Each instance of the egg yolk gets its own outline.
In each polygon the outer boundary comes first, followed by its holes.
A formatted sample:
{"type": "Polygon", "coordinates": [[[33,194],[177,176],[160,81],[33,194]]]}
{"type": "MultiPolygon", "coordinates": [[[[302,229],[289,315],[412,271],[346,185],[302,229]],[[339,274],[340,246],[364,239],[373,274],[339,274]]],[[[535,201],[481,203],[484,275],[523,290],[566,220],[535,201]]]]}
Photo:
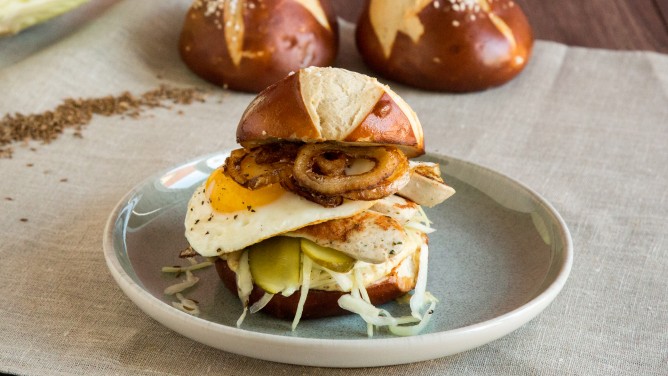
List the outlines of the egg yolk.
{"type": "Polygon", "coordinates": [[[279,184],[274,184],[255,190],[250,190],[238,184],[231,178],[225,175],[222,168],[217,168],[209,177],[206,183],[206,191],[213,209],[219,212],[233,212],[241,210],[246,210],[250,211],[254,208],[268,204],[276,200],[285,192],[279,184]]]}

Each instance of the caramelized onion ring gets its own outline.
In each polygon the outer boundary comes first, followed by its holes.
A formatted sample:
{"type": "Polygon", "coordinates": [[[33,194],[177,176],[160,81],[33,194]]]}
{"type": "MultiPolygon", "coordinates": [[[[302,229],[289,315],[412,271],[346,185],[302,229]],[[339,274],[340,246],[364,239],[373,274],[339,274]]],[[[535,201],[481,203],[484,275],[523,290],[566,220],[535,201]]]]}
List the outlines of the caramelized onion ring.
{"type": "Polygon", "coordinates": [[[408,173],[408,162],[404,154],[395,147],[380,146],[374,147],[366,146],[362,147],[346,146],[328,143],[308,144],[300,148],[294,163],[293,176],[298,185],[307,190],[321,195],[330,196],[349,194],[361,197],[374,197],[378,196],[383,197],[389,195],[388,190],[395,188],[393,182],[408,173]],[[321,174],[314,170],[314,166],[318,157],[331,152],[344,154],[349,159],[367,159],[375,163],[371,170],[357,175],[347,175],[343,174],[331,175],[321,174]]]}
{"type": "Polygon", "coordinates": [[[237,183],[245,188],[253,190],[261,188],[268,185],[280,182],[281,178],[281,171],[291,171],[292,167],[292,163],[299,147],[293,144],[281,144],[280,146],[274,145],[267,145],[258,147],[251,149],[237,149],[232,151],[229,157],[225,160],[224,169],[225,173],[237,183]],[[251,172],[243,167],[245,162],[258,168],[260,172],[251,172]]]}
{"type": "Polygon", "coordinates": [[[293,177],[291,175],[281,179],[281,186],[285,189],[302,197],[308,200],[318,204],[324,207],[335,207],[341,205],[343,202],[343,197],[338,195],[332,196],[322,195],[312,191],[310,191],[299,186],[293,177]]]}
{"type": "Polygon", "coordinates": [[[315,157],[314,164],[315,170],[320,173],[326,175],[342,175],[345,173],[345,169],[349,166],[349,161],[346,155],[341,153],[323,153],[315,157]]]}
{"type": "Polygon", "coordinates": [[[234,149],[224,163],[224,172],[237,183],[251,190],[258,189],[271,184],[280,183],[283,188],[325,207],[334,207],[342,204],[344,199],[359,200],[376,200],[395,193],[409,181],[409,164],[404,154],[398,148],[387,146],[346,146],[333,143],[304,144],[290,143],[275,143],[260,146],[250,149],[234,149]],[[346,175],[346,169],[357,159],[373,161],[374,165],[370,170],[359,174],[346,175]]]}

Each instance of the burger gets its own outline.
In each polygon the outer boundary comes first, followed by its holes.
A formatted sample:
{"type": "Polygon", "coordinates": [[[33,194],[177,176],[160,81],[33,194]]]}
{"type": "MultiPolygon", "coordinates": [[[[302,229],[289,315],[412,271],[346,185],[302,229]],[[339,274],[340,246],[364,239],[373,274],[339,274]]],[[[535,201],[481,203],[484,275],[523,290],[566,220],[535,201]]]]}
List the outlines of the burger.
{"type": "Polygon", "coordinates": [[[374,327],[387,326],[391,332],[399,335],[417,333],[428,323],[437,299],[427,292],[428,234],[433,230],[421,206],[435,206],[454,194],[454,190],[443,182],[438,164],[408,160],[424,153],[424,139],[421,124],[409,105],[388,87],[365,75],[341,69],[310,67],[289,75],[261,92],[246,109],[238,125],[236,137],[240,146],[195,191],[189,202],[185,219],[185,235],[193,252],[215,260],[216,269],[225,286],[240,299],[244,309],[236,325],[240,326],[248,312],[263,312],[281,319],[293,320],[293,331],[300,320],[356,313],[366,321],[371,335],[374,327]],[[412,314],[396,317],[380,306],[412,292],[406,298],[412,314]]]}

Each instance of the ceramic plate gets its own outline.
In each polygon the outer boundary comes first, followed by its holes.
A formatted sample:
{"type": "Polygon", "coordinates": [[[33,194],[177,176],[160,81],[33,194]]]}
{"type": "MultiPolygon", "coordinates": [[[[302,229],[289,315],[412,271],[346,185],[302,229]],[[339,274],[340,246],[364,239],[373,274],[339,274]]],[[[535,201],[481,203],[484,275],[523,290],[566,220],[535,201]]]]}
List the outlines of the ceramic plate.
{"type": "MultiPolygon", "coordinates": [[[[334,367],[357,367],[389,365],[426,360],[450,355],[480,346],[508,334],[534,318],[556,297],[566,281],[572,262],[572,242],[564,221],[551,205],[529,188],[501,174],[471,163],[439,155],[428,155],[422,159],[442,163],[445,179],[458,193],[436,208],[425,210],[437,231],[430,235],[430,256],[428,290],[440,300],[433,317],[423,334],[411,337],[395,337],[382,330],[372,338],[367,337],[365,324],[357,315],[300,322],[296,331],[290,331],[290,322],[277,320],[260,313],[247,316],[241,328],[234,326],[242,310],[238,299],[224,288],[213,268],[195,271],[201,282],[184,294],[200,303],[201,316],[195,317],[171,307],[175,297],[163,295],[164,288],[176,282],[174,275],[161,273],[161,267],[182,263],[177,257],[179,251],[187,247],[183,225],[187,202],[195,187],[223,162],[226,154],[221,153],[200,158],[149,178],[126,195],[110,215],[104,236],[104,252],[111,274],[128,297],[146,313],[167,327],[194,340],[226,351],[266,360],[303,365],[334,367]]],[[[392,312],[406,312],[405,305],[390,303],[383,307],[392,312]]]]}

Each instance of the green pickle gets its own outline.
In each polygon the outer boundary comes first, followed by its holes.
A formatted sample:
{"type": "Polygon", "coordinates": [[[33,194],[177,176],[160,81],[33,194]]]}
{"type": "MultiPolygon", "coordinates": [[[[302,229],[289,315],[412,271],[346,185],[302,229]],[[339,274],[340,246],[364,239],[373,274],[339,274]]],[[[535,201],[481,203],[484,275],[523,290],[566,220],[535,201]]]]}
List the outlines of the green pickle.
{"type": "Polygon", "coordinates": [[[350,271],[353,267],[355,263],[355,259],[337,250],[319,245],[316,243],[307,239],[301,238],[301,251],[316,263],[323,267],[336,272],[343,273],[350,271]]]}
{"type": "Polygon", "coordinates": [[[300,285],[301,267],[301,262],[300,239],[288,237],[274,237],[248,247],[249,266],[254,283],[269,293],[275,294],[283,292],[290,293],[298,289],[300,285]]]}

